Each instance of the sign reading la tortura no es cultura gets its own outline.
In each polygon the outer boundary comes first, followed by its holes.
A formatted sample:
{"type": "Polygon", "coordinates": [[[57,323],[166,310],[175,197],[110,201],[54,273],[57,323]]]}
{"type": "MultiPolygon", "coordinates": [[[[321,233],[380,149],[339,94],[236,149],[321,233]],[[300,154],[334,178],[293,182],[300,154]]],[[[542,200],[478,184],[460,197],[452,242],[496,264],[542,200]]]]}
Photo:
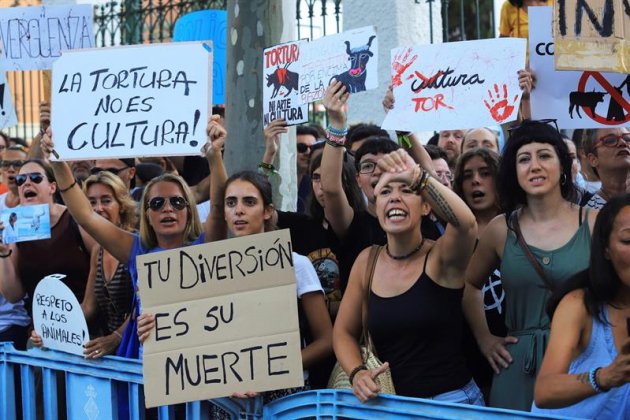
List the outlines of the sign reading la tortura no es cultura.
{"type": "Polygon", "coordinates": [[[146,403],[147,407],[228,396],[235,392],[264,391],[303,385],[295,278],[291,245],[288,231],[284,230],[138,256],[139,290],[143,312],[155,314],[156,326],[144,347],[143,363],[146,403]]]}

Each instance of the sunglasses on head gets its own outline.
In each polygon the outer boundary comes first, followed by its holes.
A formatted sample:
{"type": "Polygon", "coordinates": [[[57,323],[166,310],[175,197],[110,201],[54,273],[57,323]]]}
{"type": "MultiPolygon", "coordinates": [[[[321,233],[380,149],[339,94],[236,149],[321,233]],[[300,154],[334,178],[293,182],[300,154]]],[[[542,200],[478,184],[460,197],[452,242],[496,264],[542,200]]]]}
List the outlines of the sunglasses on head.
{"type": "Polygon", "coordinates": [[[12,167],[18,169],[22,167],[26,161],[22,160],[3,160],[1,161],[0,162],[0,167],[5,168],[12,167]]]}
{"type": "Polygon", "coordinates": [[[184,197],[179,196],[167,197],[169,198],[163,197],[158,196],[151,199],[148,204],[149,209],[156,211],[162,209],[168,199],[172,208],[178,211],[182,210],[187,207],[188,203],[184,197]]]}
{"type": "Polygon", "coordinates": [[[130,167],[126,166],[122,168],[106,168],[94,167],[90,169],[90,173],[93,175],[97,174],[104,171],[109,172],[115,175],[117,175],[121,172],[129,168],[130,167]]]}
{"type": "Polygon", "coordinates": [[[27,180],[27,176],[33,183],[37,184],[39,184],[43,181],[44,177],[45,176],[41,174],[36,172],[31,172],[33,173],[20,174],[15,176],[15,180],[17,187],[22,186],[27,180]]]}
{"type": "Polygon", "coordinates": [[[630,144],[630,133],[623,133],[625,134],[617,135],[613,134],[609,134],[598,139],[596,143],[595,142],[595,147],[603,146],[611,148],[616,147],[621,140],[626,144],[630,144]]]}
{"type": "Polygon", "coordinates": [[[298,153],[306,153],[311,151],[311,146],[308,145],[304,143],[297,143],[296,145],[298,153]]]}

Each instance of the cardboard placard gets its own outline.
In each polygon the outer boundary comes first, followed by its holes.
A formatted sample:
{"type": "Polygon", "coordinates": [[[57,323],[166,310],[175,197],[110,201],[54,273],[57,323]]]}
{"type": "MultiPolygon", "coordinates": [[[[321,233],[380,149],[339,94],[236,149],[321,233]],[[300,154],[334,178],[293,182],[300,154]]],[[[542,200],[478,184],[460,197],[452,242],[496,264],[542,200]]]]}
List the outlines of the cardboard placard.
{"type": "Polygon", "coordinates": [[[51,237],[50,212],[48,203],[36,205],[19,206],[12,208],[4,208],[0,216],[4,226],[2,233],[2,242],[6,244],[36,240],[47,239],[51,237]]]}
{"type": "Polygon", "coordinates": [[[378,87],[378,41],[374,27],[370,26],[347,31],[341,33],[320,38],[305,45],[300,61],[302,71],[299,84],[300,102],[304,104],[322,99],[326,89],[334,79],[340,81],[346,86],[346,90],[351,93],[356,93],[378,87]]]}
{"type": "Polygon", "coordinates": [[[33,298],[33,321],[35,330],[42,338],[44,347],[83,356],[84,344],[90,340],[86,321],[80,304],[73,293],[61,280],[67,276],[61,274],[52,274],[41,280],[36,287],[33,298]]]}
{"type": "Polygon", "coordinates": [[[226,75],[227,67],[227,11],[223,10],[202,10],[187,14],[177,19],[174,30],[173,41],[177,42],[194,41],[202,41],[211,40],[213,48],[212,89],[212,104],[215,105],[225,104],[226,75]]]}
{"type": "Polygon", "coordinates": [[[209,114],[212,84],[212,47],[208,43],[194,42],[173,43],[96,49],[64,53],[54,64],[53,71],[52,126],[56,150],[62,160],[125,158],[152,156],[196,155],[206,141],[206,130],[209,114]]]}
{"type": "Polygon", "coordinates": [[[630,2],[626,0],[563,0],[554,2],[553,30],[555,46],[555,69],[560,70],[579,70],[630,73],[630,2]]]}
{"type": "Polygon", "coordinates": [[[50,69],[54,61],[60,57],[62,51],[85,48],[92,48],[94,44],[93,23],[92,15],[94,7],[90,4],[74,4],[68,5],[29,7],[5,7],[0,10],[0,36],[2,43],[2,70],[33,70],[50,69]]]}
{"type": "Polygon", "coordinates": [[[382,128],[406,131],[460,129],[482,127],[512,121],[517,118],[522,92],[519,87],[517,72],[525,67],[526,40],[517,38],[496,39],[469,41],[396,48],[391,53],[392,84],[395,100],[395,108],[387,112],[382,128]]]}
{"type": "Polygon", "coordinates": [[[530,65],[537,78],[536,88],[531,91],[532,119],[556,118],[559,127],[567,129],[590,128],[598,128],[630,126],[630,75],[617,73],[605,73],[590,71],[557,71],[554,67],[555,46],[551,28],[552,14],[552,7],[538,7],[529,9],[530,45],[530,65]]]}
{"type": "Polygon", "coordinates": [[[284,118],[289,126],[308,121],[308,104],[300,104],[299,91],[300,75],[302,71],[300,59],[301,51],[308,43],[304,41],[299,41],[273,46],[265,49],[263,53],[263,122],[264,128],[276,119],[284,118]]]}
{"type": "Polygon", "coordinates": [[[146,403],[147,407],[228,396],[235,392],[275,390],[303,385],[295,276],[293,266],[289,230],[283,230],[143,255],[137,258],[139,292],[144,313],[153,313],[156,317],[156,325],[144,347],[143,365],[146,403]]]}

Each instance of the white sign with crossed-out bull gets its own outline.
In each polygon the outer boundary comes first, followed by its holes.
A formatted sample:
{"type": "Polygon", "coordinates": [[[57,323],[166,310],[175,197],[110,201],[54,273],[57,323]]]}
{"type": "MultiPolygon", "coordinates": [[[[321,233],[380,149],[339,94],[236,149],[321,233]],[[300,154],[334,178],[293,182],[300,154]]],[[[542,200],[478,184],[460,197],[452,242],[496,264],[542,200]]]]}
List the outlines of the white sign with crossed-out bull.
{"type": "Polygon", "coordinates": [[[555,118],[560,127],[568,129],[630,126],[630,75],[618,73],[606,73],[594,71],[556,71],[554,67],[555,44],[551,29],[552,7],[536,7],[529,10],[530,39],[530,65],[537,78],[536,88],[531,92],[532,118],[536,119],[547,118],[555,118]]]}

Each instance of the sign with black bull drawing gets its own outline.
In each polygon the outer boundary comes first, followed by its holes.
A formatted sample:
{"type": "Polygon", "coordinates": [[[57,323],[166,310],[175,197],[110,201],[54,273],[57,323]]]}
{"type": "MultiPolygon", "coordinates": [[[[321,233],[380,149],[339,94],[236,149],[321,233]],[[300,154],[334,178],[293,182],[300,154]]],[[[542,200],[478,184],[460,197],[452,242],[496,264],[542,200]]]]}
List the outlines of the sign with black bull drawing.
{"type": "Polygon", "coordinates": [[[538,77],[537,85],[531,94],[532,117],[536,119],[545,118],[556,118],[559,126],[568,129],[630,126],[630,74],[608,73],[593,71],[556,71],[554,67],[554,57],[557,51],[551,29],[552,7],[536,7],[529,10],[530,40],[530,64],[533,71],[538,77]]]}
{"type": "Polygon", "coordinates": [[[378,87],[378,42],[374,27],[370,26],[343,32],[343,33],[320,38],[305,45],[301,58],[301,76],[299,86],[299,94],[300,102],[305,104],[322,99],[326,88],[335,80],[342,82],[346,88],[346,91],[353,94],[378,87]]]}
{"type": "Polygon", "coordinates": [[[170,43],[82,50],[66,52],[53,64],[52,102],[52,128],[54,132],[56,150],[61,160],[124,158],[147,156],[197,155],[206,140],[206,130],[212,95],[212,46],[210,42],[178,42],[170,43]]]}
{"type": "Polygon", "coordinates": [[[263,72],[264,76],[263,85],[263,123],[265,128],[271,122],[277,119],[285,119],[288,125],[294,125],[308,121],[308,104],[300,104],[299,97],[299,86],[300,76],[302,72],[300,58],[301,52],[308,43],[304,41],[299,41],[274,46],[263,50],[263,72]]]}
{"type": "Polygon", "coordinates": [[[143,313],[155,314],[156,324],[149,338],[144,344],[143,366],[146,403],[147,407],[228,396],[235,392],[264,391],[303,386],[303,377],[298,320],[296,286],[289,231],[282,230],[144,255],[137,258],[139,291],[143,313]]]}

